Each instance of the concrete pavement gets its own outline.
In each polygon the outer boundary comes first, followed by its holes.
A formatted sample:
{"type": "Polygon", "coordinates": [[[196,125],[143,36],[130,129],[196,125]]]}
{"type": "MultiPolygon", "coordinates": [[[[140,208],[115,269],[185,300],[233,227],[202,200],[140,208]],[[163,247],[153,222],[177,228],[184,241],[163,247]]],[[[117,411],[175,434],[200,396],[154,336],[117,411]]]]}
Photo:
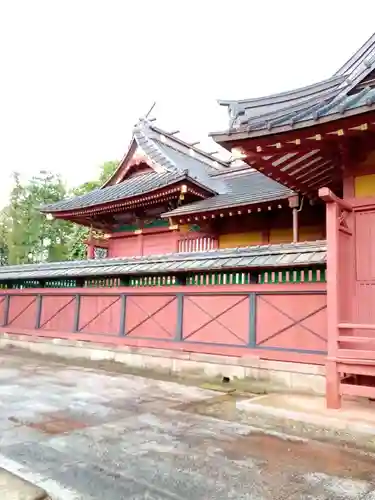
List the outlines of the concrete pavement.
{"type": "Polygon", "coordinates": [[[298,500],[335,500],[346,499],[375,500],[375,461],[371,455],[339,447],[333,442],[322,443],[304,436],[300,438],[288,436],[265,420],[256,424],[236,409],[236,401],[233,396],[176,383],[76,366],[69,366],[46,359],[37,359],[15,351],[0,353],[0,467],[8,468],[45,489],[53,499],[76,500],[126,500],[199,499],[298,500]]]}

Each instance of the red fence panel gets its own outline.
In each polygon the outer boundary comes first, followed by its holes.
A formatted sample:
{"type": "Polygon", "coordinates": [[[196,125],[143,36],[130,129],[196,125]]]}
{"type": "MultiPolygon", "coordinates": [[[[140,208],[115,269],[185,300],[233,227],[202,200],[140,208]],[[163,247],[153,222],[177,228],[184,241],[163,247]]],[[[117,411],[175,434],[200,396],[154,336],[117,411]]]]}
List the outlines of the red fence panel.
{"type": "Polygon", "coordinates": [[[78,330],[80,332],[95,334],[107,334],[118,335],[120,330],[121,299],[120,295],[80,295],[78,330]]]}
{"type": "Polygon", "coordinates": [[[279,349],[304,352],[325,352],[327,348],[326,296],[322,294],[275,294],[257,295],[256,310],[256,347],[279,349]]]}
{"type": "Polygon", "coordinates": [[[248,352],[271,359],[289,360],[298,353],[320,355],[326,352],[326,298],[324,285],[319,283],[297,284],[280,284],[209,286],[180,286],[165,288],[160,287],[139,289],[127,288],[57,289],[11,290],[0,293],[0,314],[3,313],[3,322],[8,317],[6,325],[0,327],[0,331],[10,333],[23,333],[102,342],[106,336],[110,343],[154,347],[158,345],[171,349],[185,349],[190,351],[232,353],[227,355],[244,355],[248,352]]]}
{"type": "Polygon", "coordinates": [[[44,295],[42,298],[39,327],[41,330],[64,331],[73,331],[74,325],[75,303],[76,299],[76,295],[44,295]]]}
{"type": "Polygon", "coordinates": [[[10,296],[10,300],[9,304],[7,325],[18,328],[35,328],[36,326],[37,295],[23,295],[19,294],[10,296]]]}
{"type": "Polygon", "coordinates": [[[2,325],[6,324],[7,320],[7,316],[8,312],[7,312],[9,296],[4,295],[0,297],[0,325],[2,325]]]}
{"type": "Polygon", "coordinates": [[[183,314],[182,337],[184,341],[210,343],[216,343],[230,345],[248,345],[249,341],[249,298],[248,294],[239,295],[237,294],[190,295],[186,294],[184,298],[183,314]]]}
{"type": "Polygon", "coordinates": [[[126,298],[125,335],[129,337],[139,337],[161,339],[175,339],[177,328],[177,295],[154,295],[150,294],[136,295],[129,294],[126,298]]]}

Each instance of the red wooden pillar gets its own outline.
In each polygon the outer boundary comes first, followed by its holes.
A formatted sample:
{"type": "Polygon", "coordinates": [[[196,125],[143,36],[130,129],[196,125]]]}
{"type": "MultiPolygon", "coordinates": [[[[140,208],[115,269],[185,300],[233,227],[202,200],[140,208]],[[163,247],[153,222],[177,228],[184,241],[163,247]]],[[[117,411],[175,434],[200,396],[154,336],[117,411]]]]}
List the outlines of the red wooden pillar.
{"type": "Polygon", "coordinates": [[[176,253],[178,253],[180,250],[180,244],[181,234],[178,230],[174,230],[173,233],[175,237],[175,241],[174,248],[176,253]]]}
{"type": "Polygon", "coordinates": [[[94,244],[90,239],[87,245],[87,259],[94,259],[95,257],[95,248],[94,244]]]}
{"type": "Polygon", "coordinates": [[[326,272],[327,290],[327,346],[328,354],[326,364],[326,401],[327,407],[335,409],[340,408],[341,404],[340,385],[340,376],[338,372],[336,364],[339,332],[339,306],[340,294],[338,276],[339,278],[339,230],[338,207],[337,203],[330,201],[327,200],[326,211],[327,243],[327,268],[326,272]]]}
{"type": "MultiPolygon", "coordinates": [[[[352,212],[352,207],[346,202],[338,198],[327,188],[321,188],[318,195],[326,202],[327,262],[326,276],[327,288],[327,346],[328,354],[326,364],[326,397],[327,407],[334,409],[340,408],[341,404],[340,383],[340,375],[338,370],[339,340],[340,330],[339,325],[343,315],[351,317],[350,311],[343,311],[344,307],[349,308],[347,298],[353,291],[352,273],[347,269],[355,265],[348,250],[348,242],[342,241],[339,233],[345,229],[341,224],[340,219],[344,212],[352,212]],[[340,248],[343,244],[345,248],[340,248]]],[[[345,232],[350,236],[350,232],[346,227],[345,232]]]]}
{"type": "Polygon", "coordinates": [[[138,249],[139,256],[143,256],[144,252],[144,236],[142,232],[139,235],[138,233],[139,250],[138,249]]]}

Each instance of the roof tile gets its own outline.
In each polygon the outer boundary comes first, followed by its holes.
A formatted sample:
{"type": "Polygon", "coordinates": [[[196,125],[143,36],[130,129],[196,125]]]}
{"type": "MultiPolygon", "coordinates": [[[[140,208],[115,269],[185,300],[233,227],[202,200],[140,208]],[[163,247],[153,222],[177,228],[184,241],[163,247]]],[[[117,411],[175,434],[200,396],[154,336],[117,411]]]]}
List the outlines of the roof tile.
{"type": "Polygon", "coordinates": [[[294,192],[286,187],[258,172],[250,170],[250,168],[240,173],[217,175],[215,177],[220,178],[226,183],[228,193],[224,194],[220,194],[210,198],[185,205],[162,215],[164,217],[170,217],[181,216],[195,213],[218,210],[225,208],[245,206],[260,203],[264,203],[278,200],[285,199],[294,194],[294,192]]]}
{"type": "Polygon", "coordinates": [[[180,253],[160,255],[153,255],[142,257],[120,258],[97,260],[58,262],[51,263],[9,266],[0,267],[0,281],[35,279],[71,278],[89,276],[113,276],[143,274],[154,274],[164,272],[171,273],[185,271],[206,271],[232,269],[254,268],[284,266],[299,266],[311,264],[325,264],[326,258],[326,241],[321,241],[290,244],[282,244],[257,246],[189,253],[180,253]]]}

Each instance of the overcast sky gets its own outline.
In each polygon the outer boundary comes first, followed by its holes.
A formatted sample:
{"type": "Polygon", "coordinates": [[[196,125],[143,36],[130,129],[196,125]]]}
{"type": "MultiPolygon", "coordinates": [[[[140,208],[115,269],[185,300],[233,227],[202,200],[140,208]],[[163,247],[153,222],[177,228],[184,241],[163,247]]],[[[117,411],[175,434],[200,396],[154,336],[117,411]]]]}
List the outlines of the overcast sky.
{"type": "Polygon", "coordinates": [[[362,0],[358,9],[350,2],[335,0],[304,1],[300,0],[159,0],[0,0],[0,166],[1,170],[0,203],[3,204],[10,187],[10,174],[14,169],[30,176],[42,169],[60,172],[71,186],[95,177],[98,165],[107,160],[121,158],[127,149],[133,124],[156,102],[155,112],[158,125],[168,130],[179,128],[188,140],[204,139],[210,131],[223,130],[227,123],[226,111],[217,105],[216,99],[256,97],[305,85],[332,75],[374,31],[375,2],[362,0]]]}

